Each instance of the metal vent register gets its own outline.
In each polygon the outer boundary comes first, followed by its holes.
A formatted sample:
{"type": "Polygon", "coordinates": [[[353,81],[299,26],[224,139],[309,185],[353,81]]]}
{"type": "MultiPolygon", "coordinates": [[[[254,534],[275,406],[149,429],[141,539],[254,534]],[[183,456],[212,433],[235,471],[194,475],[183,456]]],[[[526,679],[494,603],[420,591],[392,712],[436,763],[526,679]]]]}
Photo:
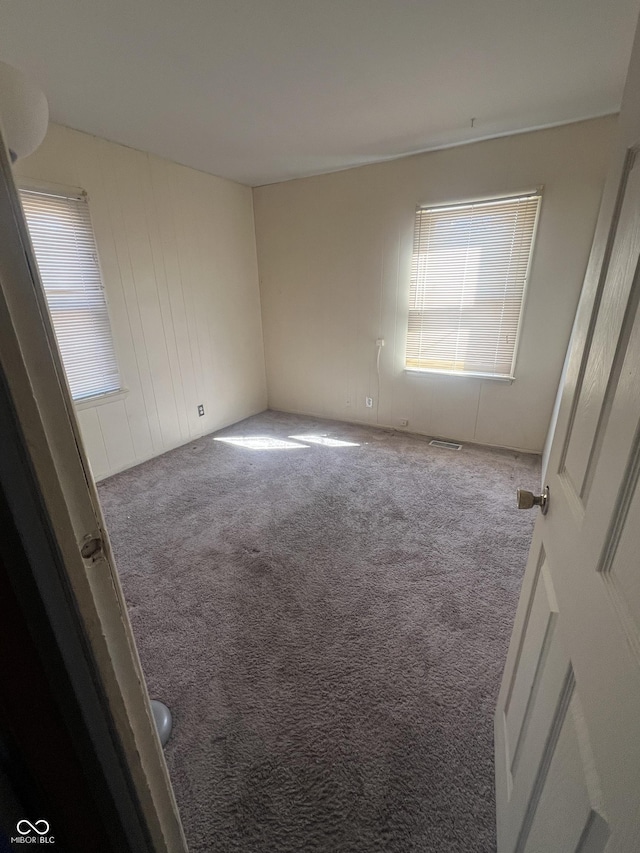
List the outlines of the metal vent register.
{"type": "Polygon", "coordinates": [[[430,441],[429,444],[432,446],[450,449],[453,450],[460,450],[463,445],[452,442],[443,440],[439,440],[435,439],[430,441]]]}

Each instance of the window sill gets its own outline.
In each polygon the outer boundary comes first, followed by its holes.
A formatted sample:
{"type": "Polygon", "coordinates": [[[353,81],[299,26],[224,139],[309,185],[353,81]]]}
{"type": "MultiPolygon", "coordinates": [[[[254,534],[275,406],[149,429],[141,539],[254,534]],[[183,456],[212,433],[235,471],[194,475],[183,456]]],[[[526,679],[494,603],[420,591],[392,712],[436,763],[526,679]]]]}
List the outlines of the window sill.
{"type": "Polygon", "coordinates": [[[481,379],[502,382],[511,384],[515,381],[515,376],[507,376],[476,372],[437,370],[433,369],[419,368],[404,368],[405,373],[424,375],[433,375],[454,377],[471,378],[481,379]]]}
{"type": "Polygon", "coordinates": [[[75,410],[82,410],[98,406],[103,405],[123,399],[128,395],[130,389],[121,389],[116,391],[84,398],[74,401],[75,410]]]}

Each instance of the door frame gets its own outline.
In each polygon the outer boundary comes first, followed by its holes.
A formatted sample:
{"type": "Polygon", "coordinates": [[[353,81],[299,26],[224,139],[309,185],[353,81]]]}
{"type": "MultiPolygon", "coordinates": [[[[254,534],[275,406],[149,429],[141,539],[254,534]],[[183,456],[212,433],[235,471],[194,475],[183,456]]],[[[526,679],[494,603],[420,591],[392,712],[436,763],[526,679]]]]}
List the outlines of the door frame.
{"type": "Polygon", "coordinates": [[[187,846],[162,749],[156,731],[144,679],[91,472],[83,444],[13,176],[9,155],[0,133],[0,331],[0,484],[27,558],[28,576],[13,572],[12,585],[34,627],[36,609],[48,628],[31,632],[44,660],[51,660],[52,642],[66,678],[57,678],[53,668],[49,675],[84,760],[86,774],[101,795],[128,846],[112,849],[162,853],[186,853],[187,846]]]}

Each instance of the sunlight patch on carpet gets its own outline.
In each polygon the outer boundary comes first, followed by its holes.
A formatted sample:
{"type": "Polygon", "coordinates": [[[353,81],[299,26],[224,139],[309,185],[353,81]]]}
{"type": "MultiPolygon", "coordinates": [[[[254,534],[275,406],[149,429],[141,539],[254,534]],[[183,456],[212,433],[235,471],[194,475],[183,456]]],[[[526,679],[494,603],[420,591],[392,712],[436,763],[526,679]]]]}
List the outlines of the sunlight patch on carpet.
{"type": "Polygon", "coordinates": [[[329,447],[360,447],[359,443],[332,438],[325,435],[311,434],[304,435],[292,435],[288,438],[329,447]]]}
{"type": "Polygon", "coordinates": [[[294,449],[309,449],[306,445],[266,436],[252,436],[250,437],[215,437],[214,441],[222,442],[238,446],[252,450],[271,450],[294,449]]]}

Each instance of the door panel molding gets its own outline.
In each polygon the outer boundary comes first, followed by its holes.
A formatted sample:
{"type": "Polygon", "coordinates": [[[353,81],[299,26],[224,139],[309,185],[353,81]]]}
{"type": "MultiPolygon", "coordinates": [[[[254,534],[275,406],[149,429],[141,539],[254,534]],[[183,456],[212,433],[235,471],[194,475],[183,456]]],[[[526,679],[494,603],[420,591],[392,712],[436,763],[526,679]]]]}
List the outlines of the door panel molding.
{"type": "Polygon", "coordinates": [[[585,506],[589,499],[589,495],[610,415],[612,410],[622,371],[626,361],[628,349],[634,329],[635,320],[640,302],[640,256],[639,256],[632,282],[621,331],[618,340],[606,387],[603,401],[583,481],[581,496],[585,506]]]}
{"type": "Polygon", "coordinates": [[[511,785],[517,772],[518,764],[543,675],[546,662],[555,638],[558,612],[556,599],[543,562],[531,600],[532,604],[526,626],[523,630],[522,650],[526,648],[535,661],[535,666],[532,666],[533,660],[527,662],[522,661],[523,666],[518,665],[513,672],[509,699],[505,704],[504,714],[507,739],[506,747],[511,785]],[[515,695],[519,701],[514,709],[511,701],[515,695]],[[509,726],[509,718],[513,709],[512,722],[509,726]],[[516,685],[521,689],[516,692],[516,685]]]}
{"type": "MultiPolygon", "coordinates": [[[[597,323],[613,250],[630,174],[635,164],[639,144],[628,148],[624,156],[621,173],[603,253],[600,261],[595,288],[591,299],[586,298],[588,294],[583,291],[583,299],[578,311],[576,322],[580,319],[579,315],[581,311],[589,311],[589,321],[583,340],[577,342],[572,351],[580,353],[579,365],[572,391],[572,396],[565,429],[565,436],[556,473],[563,474],[566,470],[566,459],[573,431],[578,406],[583,387],[588,360],[597,323]]],[[[589,266],[597,264],[593,251],[589,266]]]]}
{"type": "Polygon", "coordinates": [[[515,847],[515,853],[523,853],[525,848],[542,793],[548,776],[555,750],[569,707],[575,687],[575,679],[572,667],[569,665],[560,691],[547,738],[526,808],[515,847]]]}
{"type": "Polygon", "coordinates": [[[636,432],[626,468],[624,478],[619,490],[611,522],[605,540],[600,559],[598,563],[597,570],[601,575],[606,576],[610,575],[620,541],[625,528],[631,506],[634,499],[640,477],[640,426],[636,432]]]}
{"type": "Polygon", "coordinates": [[[605,283],[589,348],[583,354],[582,361],[586,361],[582,375],[582,383],[574,398],[575,413],[570,433],[565,441],[563,470],[568,473],[584,506],[587,504],[589,467],[594,461],[608,421],[607,398],[611,404],[625,353],[633,315],[629,318],[628,312],[638,303],[633,287],[640,257],[640,217],[637,204],[640,182],[640,168],[632,169],[628,174],[622,206],[619,216],[617,232],[610,255],[605,283]]]}

